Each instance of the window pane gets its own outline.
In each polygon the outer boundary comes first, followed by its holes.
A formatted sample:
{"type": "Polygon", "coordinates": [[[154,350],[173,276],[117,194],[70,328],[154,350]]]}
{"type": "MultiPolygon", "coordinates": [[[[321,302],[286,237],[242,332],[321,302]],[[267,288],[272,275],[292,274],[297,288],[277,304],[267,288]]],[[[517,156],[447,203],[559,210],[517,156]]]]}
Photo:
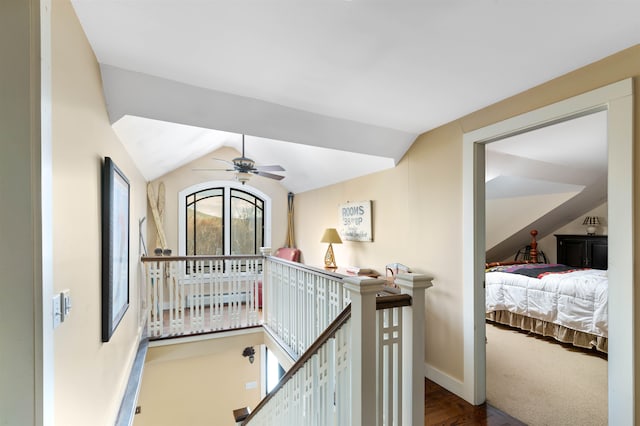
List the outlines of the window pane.
{"type": "Polygon", "coordinates": [[[239,198],[232,198],[231,203],[231,254],[255,254],[255,211],[253,204],[239,198]]]}
{"type": "Polygon", "coordinates": [[[223,235],[223,204],[222,189],[217,189],[202,191],[195,194],[196,201],[192,204],[187,206],[187,255],[222,255],[224,250],[223,235]]]}
{"type": "Polygon", "coordinates": [[[251,203],[255,203],[256,197],[243,191],[237,190],[232,190],[231,195],[236,198],[240,198],[251,203]]]}
{"type": "Polygon", "coordinates": [[[263,229],[264,225],[263,208],[263,201],[248,193],[238,190],[231,190],[231,254],[258,254],[260,248],[263,244],[263,229]]]}
{"type": "Polygon", "coordinates": [[[204,190],[194,194],[197,201],[201,199],[218,196],[223,196],[223,188],[213,188],[205,190],[204,190]]]}
{"type": "MultiPolygon", "coordinates": [[[[260,248],[264,246],[263,237],[263,228],[264,222],[263,211],[261,207],[260,209],[256,209],[256,221],[257,225],[256,234],[256,254],[258,254],[260,248]]],[[[261,200],[259,204],[262,204],[261,200]]]]}

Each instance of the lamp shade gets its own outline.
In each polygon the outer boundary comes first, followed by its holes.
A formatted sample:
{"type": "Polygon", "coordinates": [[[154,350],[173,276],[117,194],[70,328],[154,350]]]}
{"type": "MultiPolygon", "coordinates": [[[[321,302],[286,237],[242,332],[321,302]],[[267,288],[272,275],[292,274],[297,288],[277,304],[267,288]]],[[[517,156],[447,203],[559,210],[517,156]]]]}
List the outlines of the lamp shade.
{"type": "Polygon", "coordinates": [[[245,183],[249,181],[251,176],[250,173],[244,172],[237,172],[235,176],[235,179],[239,182],[240,182],[244,185],[245,183]]]}
{"type": "Polygon", "coordinates": [[[600,225],[599,217],[595,216],[588,216],[584,219],[583,223],[587,228],[587,235],[595,235],[596,231],[596,227],[600,225]]]}
{"type": "Polygon", "coordinates": [[[588,216],[584,218],[583,225],[588,226],[592,225],[590,226],[600,225],[600,222],[598,217],[596,216],[588,216]]]}
{"type": "Polygon", "coordinates": [[[327,228],[324,232],[324,233],[321,240],[322,243],[329,243],[339,244],[343,243],[336,229],[334,228],[327,228]]]}

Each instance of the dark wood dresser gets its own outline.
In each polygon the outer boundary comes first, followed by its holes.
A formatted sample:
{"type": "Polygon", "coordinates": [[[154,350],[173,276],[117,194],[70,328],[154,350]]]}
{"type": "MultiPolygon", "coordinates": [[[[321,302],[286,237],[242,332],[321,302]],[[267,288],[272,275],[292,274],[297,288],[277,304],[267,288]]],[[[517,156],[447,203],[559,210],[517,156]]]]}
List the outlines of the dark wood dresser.
{"type": "Polygon", "coordinates": [[[557,263],[579,267],[586,267],[606,270],[608,267],[608,237],[605,235],[556,235],[557,245],[557,263]]]}

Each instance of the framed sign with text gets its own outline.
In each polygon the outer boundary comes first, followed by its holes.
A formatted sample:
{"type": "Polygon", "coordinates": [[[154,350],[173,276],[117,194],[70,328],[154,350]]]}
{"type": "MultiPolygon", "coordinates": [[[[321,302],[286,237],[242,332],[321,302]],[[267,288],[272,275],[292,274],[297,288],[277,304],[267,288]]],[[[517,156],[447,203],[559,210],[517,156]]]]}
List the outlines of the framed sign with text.
{"type": "Polygon", "coordinates": [[[352,241],[369,242],[373,241],[372,229],[371,210],[372,201],[351,202],[340,205],[338,214],[339,232],[342,239],[348,241],[352,241]]]}

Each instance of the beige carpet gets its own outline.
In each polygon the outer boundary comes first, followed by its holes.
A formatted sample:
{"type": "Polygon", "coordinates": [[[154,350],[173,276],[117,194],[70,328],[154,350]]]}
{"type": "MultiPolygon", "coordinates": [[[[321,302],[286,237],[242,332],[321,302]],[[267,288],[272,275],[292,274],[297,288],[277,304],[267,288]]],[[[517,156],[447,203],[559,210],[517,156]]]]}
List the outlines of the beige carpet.
{"type": "Polygon", "coordinates": [[[487,323],[487,401],[492,405],[531,426],[546,425],[607,425],[607,360],[602,357],[506,327],[487,323]]]}

